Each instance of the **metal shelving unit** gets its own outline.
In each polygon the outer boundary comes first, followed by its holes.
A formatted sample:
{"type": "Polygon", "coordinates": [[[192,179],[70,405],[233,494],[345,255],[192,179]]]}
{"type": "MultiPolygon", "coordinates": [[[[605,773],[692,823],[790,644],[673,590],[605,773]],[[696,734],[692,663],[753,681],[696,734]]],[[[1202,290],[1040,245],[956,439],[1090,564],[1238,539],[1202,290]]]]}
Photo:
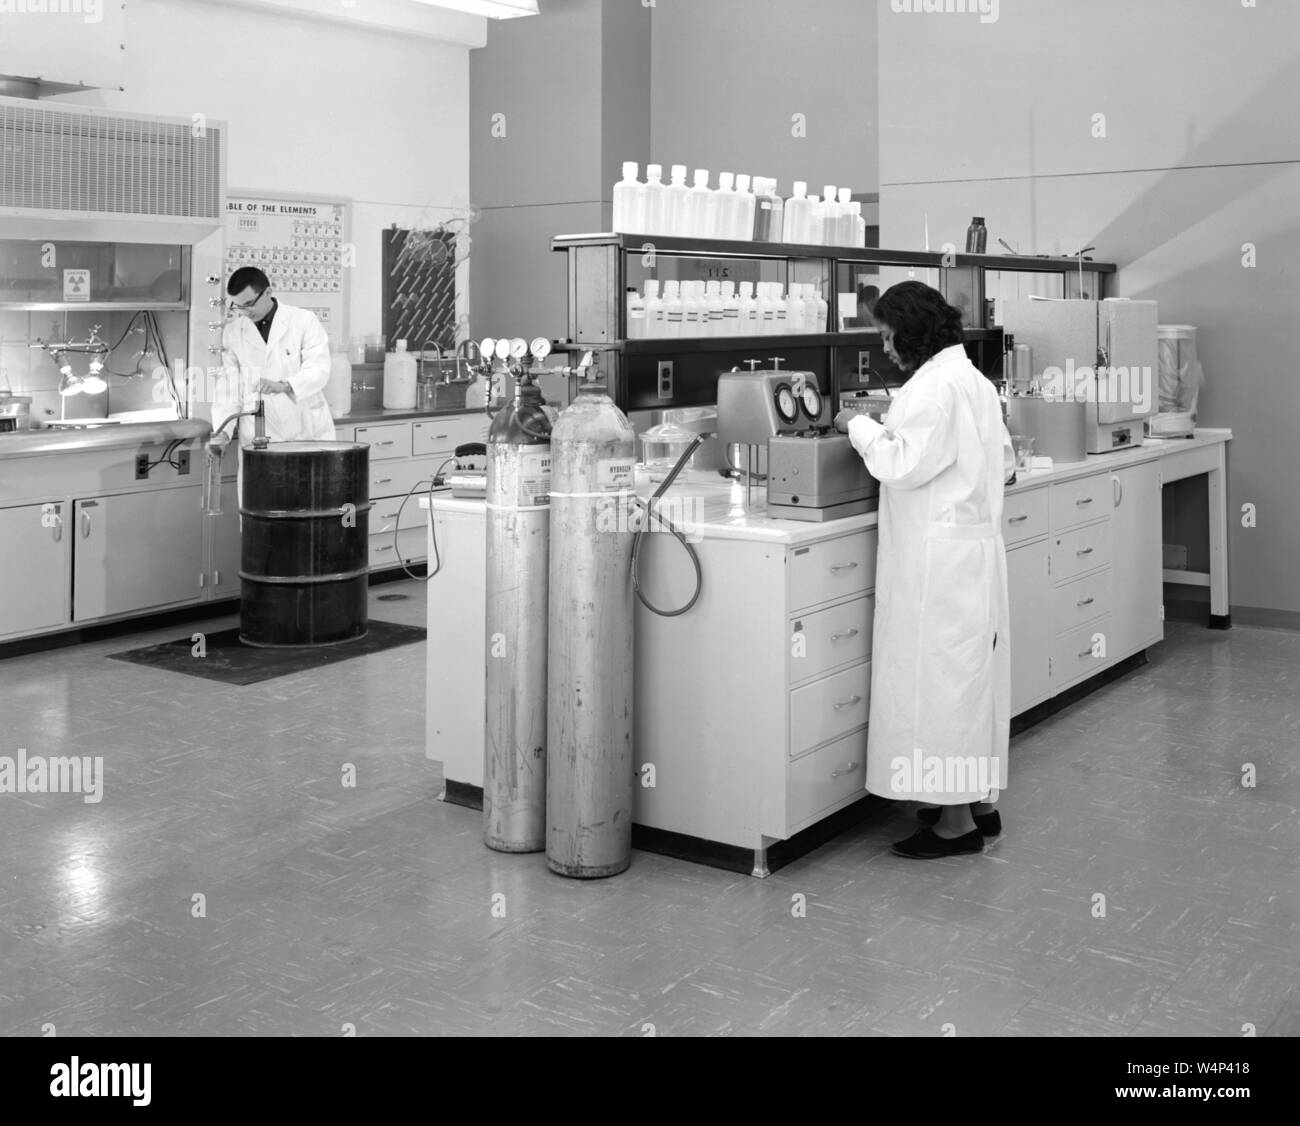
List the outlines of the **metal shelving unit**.
{"type": "Polygon", "coordinates": [[[787,367],[815,371],[837,395],[842,390],[866,385],[866,367],[893,381],[902,377],[885,358],[880,335],[873,330],[838,331],[838,301],[862,267],[932,272],[938,288],[972,315],[965,342],[975,364],[993,379],[1001,375],[1002,329],[983,325],[988,274],[1006,272],[1046,276],[1046,284],[1066,298],[1088,294],[1103,297],[1116,265],[1074,258],[956,254],[795,244],[720,241],[606,233],[556,236],[551,250],[567,254],[568,342],[596,353],[617,404],[626,412],[715,402],[717,375],[755,359],[765,362],[778,355],[787,367]],[[625,294],[635,278],[673,276],[702,266],[710,276],[727,276],[729,262],[746,274],[767,265],[785,281],[814,279],[829,304],[825,332],[793,335],[726,338],[627,339],[625,294]]]}

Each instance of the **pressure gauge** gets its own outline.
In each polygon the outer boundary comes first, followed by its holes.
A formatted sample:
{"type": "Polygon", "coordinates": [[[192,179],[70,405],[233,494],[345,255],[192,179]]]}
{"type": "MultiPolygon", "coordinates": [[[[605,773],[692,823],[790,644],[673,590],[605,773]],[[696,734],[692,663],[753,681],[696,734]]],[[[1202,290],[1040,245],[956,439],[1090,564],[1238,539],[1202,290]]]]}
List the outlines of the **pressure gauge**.
{"type": "Polygon", "coordinates": [[[801,402],[804,413],[810,421],[815,422],[820,420],[823,404],[822,396],[816,387],[810,383],[806,383],[801,394],[801,402]]]}
{"type": "Polygon", "coordinates": [[[783,382],[777,385],[775,392],[775,404],[778,416],[785,425],[792,425],[797,421],[798,413],[798,404],[794,392],[789,384],[783,382]]]}
{"type": "Polygon", "coordinates": [[[551,342],[544,337],[538,337],[532,341],[529,350],[534,359],[539,363],[544,361],[551,353],[551,342]]]}
{"type": "Polygon", "coordinates": [[[495,351],[495,355],[497,359],[504,361],[509,359],[511,355],[511,340],[502,338],[496,341],[495,351]]]}
{"type": "Polygon", "coordinates": [[[513,338],[509,343],[509,353],[510,357],[516,360],[522,360],[528,353],[528,344],[523,338],[513,338]]]}
{"type": "Polygon", "coordinates": [[[485,359],[490,360],[494,357],[497,342],[495,338],[487,337],[482,340],[480,346],[480,356],[485,359]]]}

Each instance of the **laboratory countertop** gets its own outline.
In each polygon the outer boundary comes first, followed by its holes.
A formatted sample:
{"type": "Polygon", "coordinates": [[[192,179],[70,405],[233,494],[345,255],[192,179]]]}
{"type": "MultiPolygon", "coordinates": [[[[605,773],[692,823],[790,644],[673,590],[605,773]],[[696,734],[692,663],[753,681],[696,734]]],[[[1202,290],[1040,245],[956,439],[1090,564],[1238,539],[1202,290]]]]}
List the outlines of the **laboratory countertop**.
{"type": "Polygon", "coordinates": [[[211,432],[211,425],[205,420],[168,420],[130,423],[111,423],[86,429],[43,429],[0,435],[0,458],[22,457],[168,443],[173,441],[206,440],[211,432]]]}
{"type": "MultiPolygon", "coordinates": [[[[819,523],[794,521],[766,516],[764,490],[755,488],[751,505],[747,506],[744,485],[720,481],[715,473],[683,473],[661,501],[663,514],[689,537],[746,540],[793,546],[876,527],[879,513],[875,512],[819,523]]],[[[1104,471],[1143,463],[1196,448],[1217,445],[1231,440],[1231,430],[1198,430],[1192,439],[1152,440],[1138,448],[1091,457],[1085,462],[1065,463],[1024,476],[1006,490],[1010,495],[1104,471]]],[[[460,499],[446,494],[420,497],[420,507],[438,512],[483,515],[486,507],[482,499],[460,499]]],[[[656,486],[643,472],[638,474],[637,495],[648,498],[656,486]]]]}
{"type": "Polygon", "coordinates": [[[487,414],[481,410],[468,410],[462,406],[433,410],[408,409],[402,410],[386,410],[382,409],[356,412],[345,415],[339,415],[334,418],[336,427],[359,425],[473,414],[487,414]]]}

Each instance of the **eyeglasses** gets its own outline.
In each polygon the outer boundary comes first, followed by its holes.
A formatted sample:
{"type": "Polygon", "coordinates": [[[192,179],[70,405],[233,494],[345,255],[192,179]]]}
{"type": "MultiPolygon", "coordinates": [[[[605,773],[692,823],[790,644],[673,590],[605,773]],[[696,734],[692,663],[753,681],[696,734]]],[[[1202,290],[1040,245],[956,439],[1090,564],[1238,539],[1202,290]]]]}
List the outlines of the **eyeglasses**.
{"type": "Polygon", "coordinates": [[[250,301],[245,303],[241,303],[230,300],[227,301],[227,306],[232,310],[245,311],[255,306],[262,298],[268,290],[264,290],[250,301]]]}

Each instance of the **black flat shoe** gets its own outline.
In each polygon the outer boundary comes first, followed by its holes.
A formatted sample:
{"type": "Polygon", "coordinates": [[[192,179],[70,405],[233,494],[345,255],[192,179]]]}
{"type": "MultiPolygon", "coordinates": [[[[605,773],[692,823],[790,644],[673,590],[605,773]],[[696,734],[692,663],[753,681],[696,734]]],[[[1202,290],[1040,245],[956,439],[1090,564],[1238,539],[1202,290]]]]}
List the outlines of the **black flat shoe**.
{"type": "Polygon", "coordinates": [[[981,852],[983,848],[983,835],[978,829],[957,838],[949,839],[939,837],[930,827],[924,827],[908,839],[892,844],[892,851],[897,855],[910,858],[929,859],[946,857],[952,855],[981,852]]]}
{"type": "MultiPolygon", "coordinates": [[[[985,837],[1000,835],[1002,829],[1000,814],[995,808],[990,813],[982,815],[972,815],[975,825],[985,837]]],[[[917,818],[923,825],[932,826],[938,823],[941,811],[940,807],[918,808],[917,818]]]]}

